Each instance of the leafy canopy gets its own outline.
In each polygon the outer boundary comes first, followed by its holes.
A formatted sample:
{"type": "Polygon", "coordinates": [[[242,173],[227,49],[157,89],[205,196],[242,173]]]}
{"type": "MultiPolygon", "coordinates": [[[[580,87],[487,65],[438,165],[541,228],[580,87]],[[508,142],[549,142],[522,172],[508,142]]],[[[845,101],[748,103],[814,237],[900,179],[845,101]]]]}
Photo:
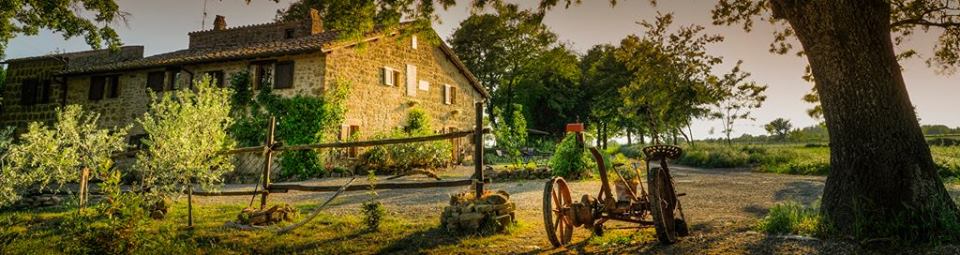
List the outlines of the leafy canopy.
{"type": "Polygon", "coordinates": [[[205,75],[198,81],[194,82],[195,91],[187,89],[159,94],[151,94],[151,103],[149,109],[137,122],[141,124],[147,136],[143,141],[144,149],[138,153],[135,168],[143,177],[142,187],[159,195],[166,196],[183,191],[191,185],[197,184],[206,189],[213,188],[214,184],[219,183],[222,174],[233,169],[229,156],[220,153],[233,147],[235,143],[228,135],[226,129],[234,122],[230,115],[230,100],[232,92],[215,86],[210,76],[205,75]]]}
{"type": "Polygon", "coordinates": [[[62,34],[65,39],[82,36],[88,45],[96,49],[106,46],[116,48],[121,45],[120,38],[111,25],[119,21],[124,21],[129,14],[121,11],[114,0],[5,0],[0,2],[0,59],[4,58],[4,54],[9,41],[17,36],[24,35],[28,36],[37,35],[41,29],[48,29],[56,33],[62,34]]]}
{"type": "Polygon", "coordinates": [[[80,105],[69,105],[65,108],[57,110],[55,124],[47,125],[37,122],[30,123],[26,133],[22,134],[18,143],[12,145],[9,138],[2,138],[0,147],[9,146],[1,160],[6,161],[3,165],[0,183],[0,205],[15,201],[20,197],[16,192],[35,184],[44,190],[52,183],[56,183],[59,189],[63,184],[79,180],[81,168],[88,168],[91,172],[91,178],[103,180],[108,177],[108,173],[114,166],[112,155],[127,148],[125,138],[130,126],[113,129],[104,129],[99,127],[99,113],[85,112],[80,105]]]}

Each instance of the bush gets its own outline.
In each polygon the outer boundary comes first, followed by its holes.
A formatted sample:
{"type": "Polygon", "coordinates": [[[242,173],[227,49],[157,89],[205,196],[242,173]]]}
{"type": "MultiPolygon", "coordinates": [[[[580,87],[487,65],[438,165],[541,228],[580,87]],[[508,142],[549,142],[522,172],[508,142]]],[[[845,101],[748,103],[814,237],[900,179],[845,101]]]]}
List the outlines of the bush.
{"type": "Polygon", "coordinates": [[[365,225],[369,231],[378,231],[383,218],[386,212],[381,202],[377,201],[370,201],[362,203],[363,215],[363,221],[365,225]]]}
{"type": "MultiPolygon", "coordinates": [[[[276,117],[276,140],[286,145],[314,144],[324,141],[324,134],[328,134],[342,123],[345,110],[343,102],[348,92],[350,84],[335,80],[333,88],[322,97],[295,96],[291,98],[284,98],[274,94],[268,80],[261,86],[255,100],[250,85],[251,81],[249,73],[241,73],[232,77],[231,84],[234,93],[231,99],[232,115],[237,121],[229,128],[231,136],[235,138],[241,146],[252,146],[261,145],[265,139],[270,117],[276,117]]],[[[297,177],[301,179],[322,176],[325,170],[322,154],[315,150],[291,151],[279,155],[281,169],[280,176],[287,178],[297,177]]]]}
{"type": "Polygon", "coordinates": [[[751,158],[750,154],[742,150],[726,146],[699,146],[695,147],[687,147],[677,163],[696,167],[715,168],[723,168],[742,167],[749,166],[752,160],[758,160],[758,158],[751,158]]]}
{"type": "Polygon", "coordinates": [[[822,235],[824,227],[821,224],[821,220],[817,206],[806,207],[797,202],[791,201],[783,203],[777,204],[770,209],[768,213],[757,225],[757,230],[770,234],[794,234],[808,236],[822,235]]]}
{"type": "Polygon", "coordinates": [[[221,182],[222,175],[233,168],[230,157],[219,152],[235,147],[235,141],[231,139],[226,130],[233,122],[230,113],[229,103],[231,92],[214,86],[209,76],[204,76],[201,80],[194,83],[195,90],[188,89],[165,93],[161,95],[153,94],[149,109],[138,121],[148,136],[143,140],[144,149],[138,152],[135,168],[142,176],[142,188],[166,196],[179,194],[194,184],[199,184],[205,189],[211,189],[221,182]]]}
{"type": "MultiPolygon", "coordinates": [[[[375,146],[361,154],[358,166],[362,170],[374,170],[379,173],[386,174],[397,174],[415,168],[426,168],[430,169],[445,168],[451,164],[452,150],[452,145],[447,139],[438,141],[395,144],[375,146]]],[[[422,109],[414,108],[409,113],[407,122],[401,130],[395,130],[387,134],[375,135],[374,139],[381,139],[425,136],[434,134],[430,126],[431,120],[422,109]]]]}
{"type": "Polygon", "coordinates": [[[550,164],[554,175],[574,179],[582,179],[590,176],[590,171],[596,168],[596,164],[591,158],[582,145],[578,143],[575,134],[568,134],[556,148],[555,152],[550,160],[550,164]]]}

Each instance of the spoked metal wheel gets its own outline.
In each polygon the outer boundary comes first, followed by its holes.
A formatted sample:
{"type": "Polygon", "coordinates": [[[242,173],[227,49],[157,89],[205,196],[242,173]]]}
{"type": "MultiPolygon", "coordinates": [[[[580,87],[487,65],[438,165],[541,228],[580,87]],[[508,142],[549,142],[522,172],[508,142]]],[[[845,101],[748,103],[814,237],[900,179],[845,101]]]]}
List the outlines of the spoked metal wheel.
{"type": "Polygon", "coordinates": [[[556,248],[569,243],[572,237],[573,227],[570,208],[573,202],[567,185],[563,178],[556,177],[545,184],[543,202],[543,213],[545,229],[549,240],[556,248]]]}
{"type": "Polygon", "coordinates": [[[678,219],[675,213],[679,204],[672,182],[668,173],[663,168],[655,167],[649,171],[648,176],[649,197],[651,214],[657,235],[659,241],[664,244],[671,244],[676,242],[678,238],[678,228],[686,231],[686,225],[684,219],[678,219]],[[677,226],[678,223],[683,224],[683,226],[677,226]]]}

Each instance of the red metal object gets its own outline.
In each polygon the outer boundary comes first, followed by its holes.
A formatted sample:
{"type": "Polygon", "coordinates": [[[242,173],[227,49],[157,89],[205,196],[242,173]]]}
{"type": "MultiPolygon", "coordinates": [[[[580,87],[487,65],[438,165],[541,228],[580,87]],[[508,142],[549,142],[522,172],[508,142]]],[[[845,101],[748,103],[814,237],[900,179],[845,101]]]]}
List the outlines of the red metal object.
{"type": "Polygon", "coordinates": [[[583,132],[585,129],[583,123],[571,123],[566,125],[566,132],[583,132]]]}

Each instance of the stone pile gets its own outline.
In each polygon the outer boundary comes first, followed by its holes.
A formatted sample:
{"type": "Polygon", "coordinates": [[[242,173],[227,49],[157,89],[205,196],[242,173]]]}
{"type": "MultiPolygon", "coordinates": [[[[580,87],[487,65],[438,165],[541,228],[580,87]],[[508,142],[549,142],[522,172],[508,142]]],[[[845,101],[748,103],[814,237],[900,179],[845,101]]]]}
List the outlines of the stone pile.
{"type": "Polygon", "coordinates": [[[552,172],[548,167],[531,168],[509,169],[503,169],[495,170],[492,168],[488,168],[484,173],[485,177],[490,178],[496,181],[523,180],[548,179],[553,176],[552,172]]]}
{"type": "Polygon", "coordinates": [[[64,199],[59,196],[51,194],[44,194],[42,195],[26,196],[20,199],[14,207],[23,208],[38,208],[59,205],[64,199]]]}
{"type": "Polygon", "coordinates": [[[509,196],[505,191],[498,191],[495,193],[489,191],[479,199],[476,199],[473,192],[464,192],[451,196],[450,205],[445,208],[441,216],[441,225],[449,231],[453,232],[469,234],[480,234],[482,235],[503,232],[508,225],[515,223],[515,215],[516,205],[510,201],[509,196]]]}
{"type": "Polygon", "coordinates": [[[236,224],[252,226],[263,226],[272,225],[284,221],[290,222],[294,220],[298,214],[298,210],[286,204],[282,205],[275,205],[266,210],[259,210],[247,207],[243,209],[237,217],[236,224]]]}

